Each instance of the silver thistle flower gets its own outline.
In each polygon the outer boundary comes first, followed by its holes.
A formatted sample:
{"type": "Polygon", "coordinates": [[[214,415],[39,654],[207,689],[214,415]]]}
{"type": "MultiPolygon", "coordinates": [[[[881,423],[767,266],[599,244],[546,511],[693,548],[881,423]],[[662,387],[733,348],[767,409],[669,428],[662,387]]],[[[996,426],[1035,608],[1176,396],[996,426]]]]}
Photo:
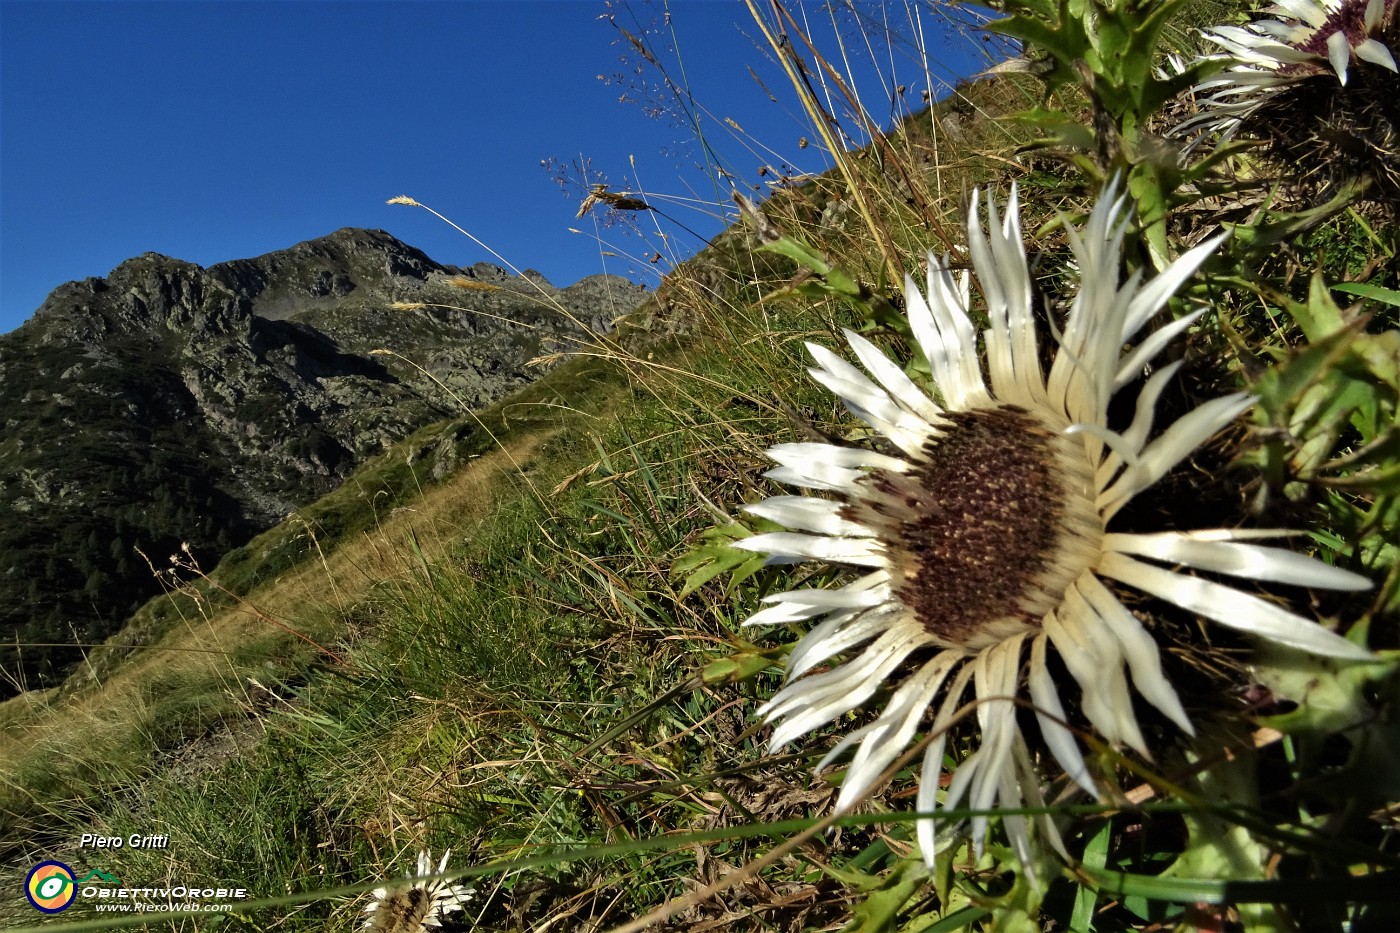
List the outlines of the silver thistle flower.
{"type": "MultiPolygon", "coordinates": [[[[787,685],[759,711],[772,725],[775,750],[863,705],[885,686],[892,690],[877,719],[843,737],[817,768],[858,744],[836,804],[842,809],[862,798],[923,727],[935,732],[923,757],[917,807],[935,812],[948,724],[973,685],[981,745],[956,768],[942,806],[1010,809],[1042,803],[1037,775],[1011,700],[1027,688],[1047,748],[1071,779],[1093,796],[1099,793],[1071,730],[1047,657],[1053,648],[1079,688],[1082,714],[1107,740],[1149,753],[1133,707],[1130,687],[1188,734],[1193,727],[1162,667],[1156,641],[1102,580],[1111,579],[1235,630],[1320,655],[1361,660],[1369,653],[1315,623],[1232,587],[1187,571],[1340,590],[1367,589],[1367,579],[1289,551],[1254,543],[1289,531],[1225,529],[1139,534],[1108,530],[1116,514],[1255,401],[1242,392],[1208,401],[1153,436],[1155,404],[1181,364],[1157,368],[1137,392],[1135,417],[1121,433],[1108,426],[1108,405],[1202,310],[1141,335],[1148,322],[1221,241],[1217,237],[1191,250],[1150,281],[1136,273],[1119,285],[1127,198],[1112,184],[1081,229],[1067,229],[1080,279],[1048,376],[1042,372],[1015,188],[1002,218],[989,197],[984,235],[975,192],[967,224],[971,258],[986,301],[990,327],[982,334],[986,377],[970,315],[969,280],[930,255],[926,295],[906,279],[909,324],[942,396],[936,403],[872,343],[850,331],[845,334],[865,373],[822,346],[806,345],[818,365],[809,372],[899,451],[898,455],[827,443],[780,443],[768,452],[780,465],[768,478],[834,496],[776,496],[746,509],[793,530],[749,537],[738,545],[784,563],[813,560],[864,568],[866,574],[838,589],[799,589],[775,595],[746,624],[816,623],[789,655],[787,685]],[[849,660],[810,674],[839,655],[849,660]]],[[[1023,865],[1030,864],[1030,828],[1024,815],[1004,815],[1002,823],[1023,865]]],[[[916,830],[926,860],[934,855],[934,820],[921,819],[916,830]]],[[[971,821],[973,842],[981,849],[989,821],[980,815],[971,821]]],[[[1040,831],[1058,848],[1055,829],[1042,817],[1040,831]]]]}
{"type": "Polygon", "coordinates": [[[1194,87],[1202,113],[1184,123],[1180,131],[1201,130],[1231,135],[1278,91],[1301,80],[1332,74],[1341,85],[1346,85],[1354,62],[1366,62],[1396,73],[1398,67],[1391,49],[1381,40],[1383,32],[1394,17],[1397,0],[1280,0],[1272,11],[1280,19],[1260,19],[1243,26],[1218,26],[1202,31],[1204,37],[1225,51],[1215,58],[1228,63],[1226,69],[1194,87]]]}
{"type": "Polygon", "coordinates": [[[416,872],[406,873],[409,884],[379,887],[372,892],[372,900],[366,908],[362,928],[380,933],[420,933],[440,927],[442,918],[461,909],[475,891],[472,887],[454,884],[435,877],[444,873],[450,854],[448,850],[434,869],[430,851],[419,851],[416,872]]]}

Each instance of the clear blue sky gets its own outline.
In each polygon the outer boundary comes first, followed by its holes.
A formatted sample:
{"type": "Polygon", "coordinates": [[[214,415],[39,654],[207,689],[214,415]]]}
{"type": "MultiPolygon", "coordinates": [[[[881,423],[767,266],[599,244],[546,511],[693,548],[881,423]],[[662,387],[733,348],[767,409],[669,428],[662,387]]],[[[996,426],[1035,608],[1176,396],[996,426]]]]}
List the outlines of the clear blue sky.
{"type": "MultiPolygon", "coordinates": [[[[635,34],[652,24],[662,59],[705,110],[705,130],[733,172],[752,182],[765,161],[816,171],[826,167],[816,147],[799,150],[798,139],[813,136],[742,1],[606,4],[600,0],[557,2],[65,2],[61,0],[0,0],[0,333],[18,327],[62,281],[105,275],[123,260],[151,250],[203,265],[262,254],[348,226],[382,228],[447,264],[498,260],[426,212],[384,202],[405,193],[445,214],[519,268],[535,268],[559,286],[604,270],[654,284],[658,268],[643,261],[659,243],[574,218],[577,207],[540,163],[587,160],[617,189],[643,189],[670,213],[707,237],[718,231],[715,188],[698,168],[694,132],[665,115],[650,115],[645,87],[658,79],[607,20],[609,12],[635,34]],[[699,198],[704,211],[665,202],[666,196],[699,198]],[[727,130],[726,117],[744,129],[743,141],[727,130]]],[[[980,42],[969,36],[951,36],[926,9],[924,22],[937,95],[951,79],[987,66],[980,42]]],[[[907,49],[894,51],[893,67],[915,101],[924,78],[907,49]]],[[[889,110],[866,63],[852,65],[876,113],[889,110]]],[[[676,252],[686,256],[702,244],[672,227],[676,252]]],[[[789,0],[795,9],[820,18],[820,5],[789,0]]],[[[813,33],[831,40],[832,25],[818,19],[813,33]]]]}

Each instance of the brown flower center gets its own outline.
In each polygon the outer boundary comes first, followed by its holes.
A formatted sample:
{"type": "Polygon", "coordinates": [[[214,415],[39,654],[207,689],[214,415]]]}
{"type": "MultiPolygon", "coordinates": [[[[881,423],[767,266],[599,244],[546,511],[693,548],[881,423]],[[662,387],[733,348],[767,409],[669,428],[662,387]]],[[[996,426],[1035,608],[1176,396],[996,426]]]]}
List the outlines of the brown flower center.
{"type": "MultiPolygon", "coordinates": [[[[1353,49],[1370,37],[1365,27],[1365,17],[1369,3],[1365,0],[1344,0],[1308,40],[1300,44],[1299,50],[1324,57],[1328,55],[1327,41],[1334,34],[1340,32],[1346,35],[1350,45],[1353,49]]],[[[1386,15],[1382,18],[1383,23],[1393,13],[1396,0],[1386,0],[1386,15]]]]}
{"type": "Polygon", "coordinates": [[[872,472],[870,496],[846,507],[851,518],[883,530],[896,591],[928,633],[944,643],[976,649],[1039,624],[1046,609],[1057,603],[1078,569],[1073,567],[1068,577],[1059,552],[1067,532],[1065,518],[1070,505],[1055,447],[1060,438],[1024,408],[1009,406],[945,414],[949,424],[926,442],[922,455],[907,473],[872,472]],[[1060,591],[1046,594],[1047,585],[1060,591]]]}
{"type": "Polygon", "coordinates": [[[425,923],[432,914],[433,899],[424,888],[415,885],[392,893],[383,900],[366,925],[374,933],[420,933],[426,928],[425,923]]]}

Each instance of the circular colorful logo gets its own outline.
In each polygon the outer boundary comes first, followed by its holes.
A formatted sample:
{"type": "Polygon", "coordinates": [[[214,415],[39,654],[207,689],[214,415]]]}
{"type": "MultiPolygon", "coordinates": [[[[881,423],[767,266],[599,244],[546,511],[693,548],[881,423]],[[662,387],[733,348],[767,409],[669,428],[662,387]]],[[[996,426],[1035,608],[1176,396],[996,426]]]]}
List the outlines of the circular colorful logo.
{"type": "Polygon", "coordinates": [[[34,866],[29,872],[26,879],[25,892],[30,904],[39,911],[52,914],[60,912],[70,906],[76,896],[76,886],[73,872],[66,864],[55,861],[45,861],[34,866]]]}

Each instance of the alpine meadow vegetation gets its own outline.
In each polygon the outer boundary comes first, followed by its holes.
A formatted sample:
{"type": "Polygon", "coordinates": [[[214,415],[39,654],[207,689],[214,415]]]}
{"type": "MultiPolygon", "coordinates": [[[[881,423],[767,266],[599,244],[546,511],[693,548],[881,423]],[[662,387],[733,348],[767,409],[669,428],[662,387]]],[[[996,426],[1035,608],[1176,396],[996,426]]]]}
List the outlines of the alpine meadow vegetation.
{"type": "MultiPolygon", "coordinates": [[[[7,863],[27,865],[75,833],[168,833],[168,849],[115,848],[101,867],[128,882],[239,883],[251,896],[218,914],[99,915],[82,902],[41,929],[641,931],[1364,931],[1400,926],[1394,838],[1400,816],[1400,206],[1395,197],[1396,5],[1385,0],[1288,0],[1268,10],[1213,0],[997,0],[986,9],[926,3],[749,1],[755,54],[779,65],[790,86],[762,86],[807,119],[795,139],[755,139],[686,89],[684,8],[608,7],[644,107],[685,127],[712,199],[611,180],[587,160],[550,166],[605,249],[662,272],[650,302],[514,396],[421,432],[364,466],[349,484],[206,572],[176,554],[163,596],[69,683],[0,706],[0,801],[7,863]],[[987,71],[957,85],[936,78],[933,36],[985,36],[987,71]],[[717,212],[731,224],[693,257],[683,259],[689,211],[717,212]],[[748,168],[721,158],[720,132],[748,148],[748,168]],[[854,59],[880,63],[875,85],[855,82],[854,59]]],[[[28,906],[1,905],[4,923],[40,929],[28,906]]]]}

